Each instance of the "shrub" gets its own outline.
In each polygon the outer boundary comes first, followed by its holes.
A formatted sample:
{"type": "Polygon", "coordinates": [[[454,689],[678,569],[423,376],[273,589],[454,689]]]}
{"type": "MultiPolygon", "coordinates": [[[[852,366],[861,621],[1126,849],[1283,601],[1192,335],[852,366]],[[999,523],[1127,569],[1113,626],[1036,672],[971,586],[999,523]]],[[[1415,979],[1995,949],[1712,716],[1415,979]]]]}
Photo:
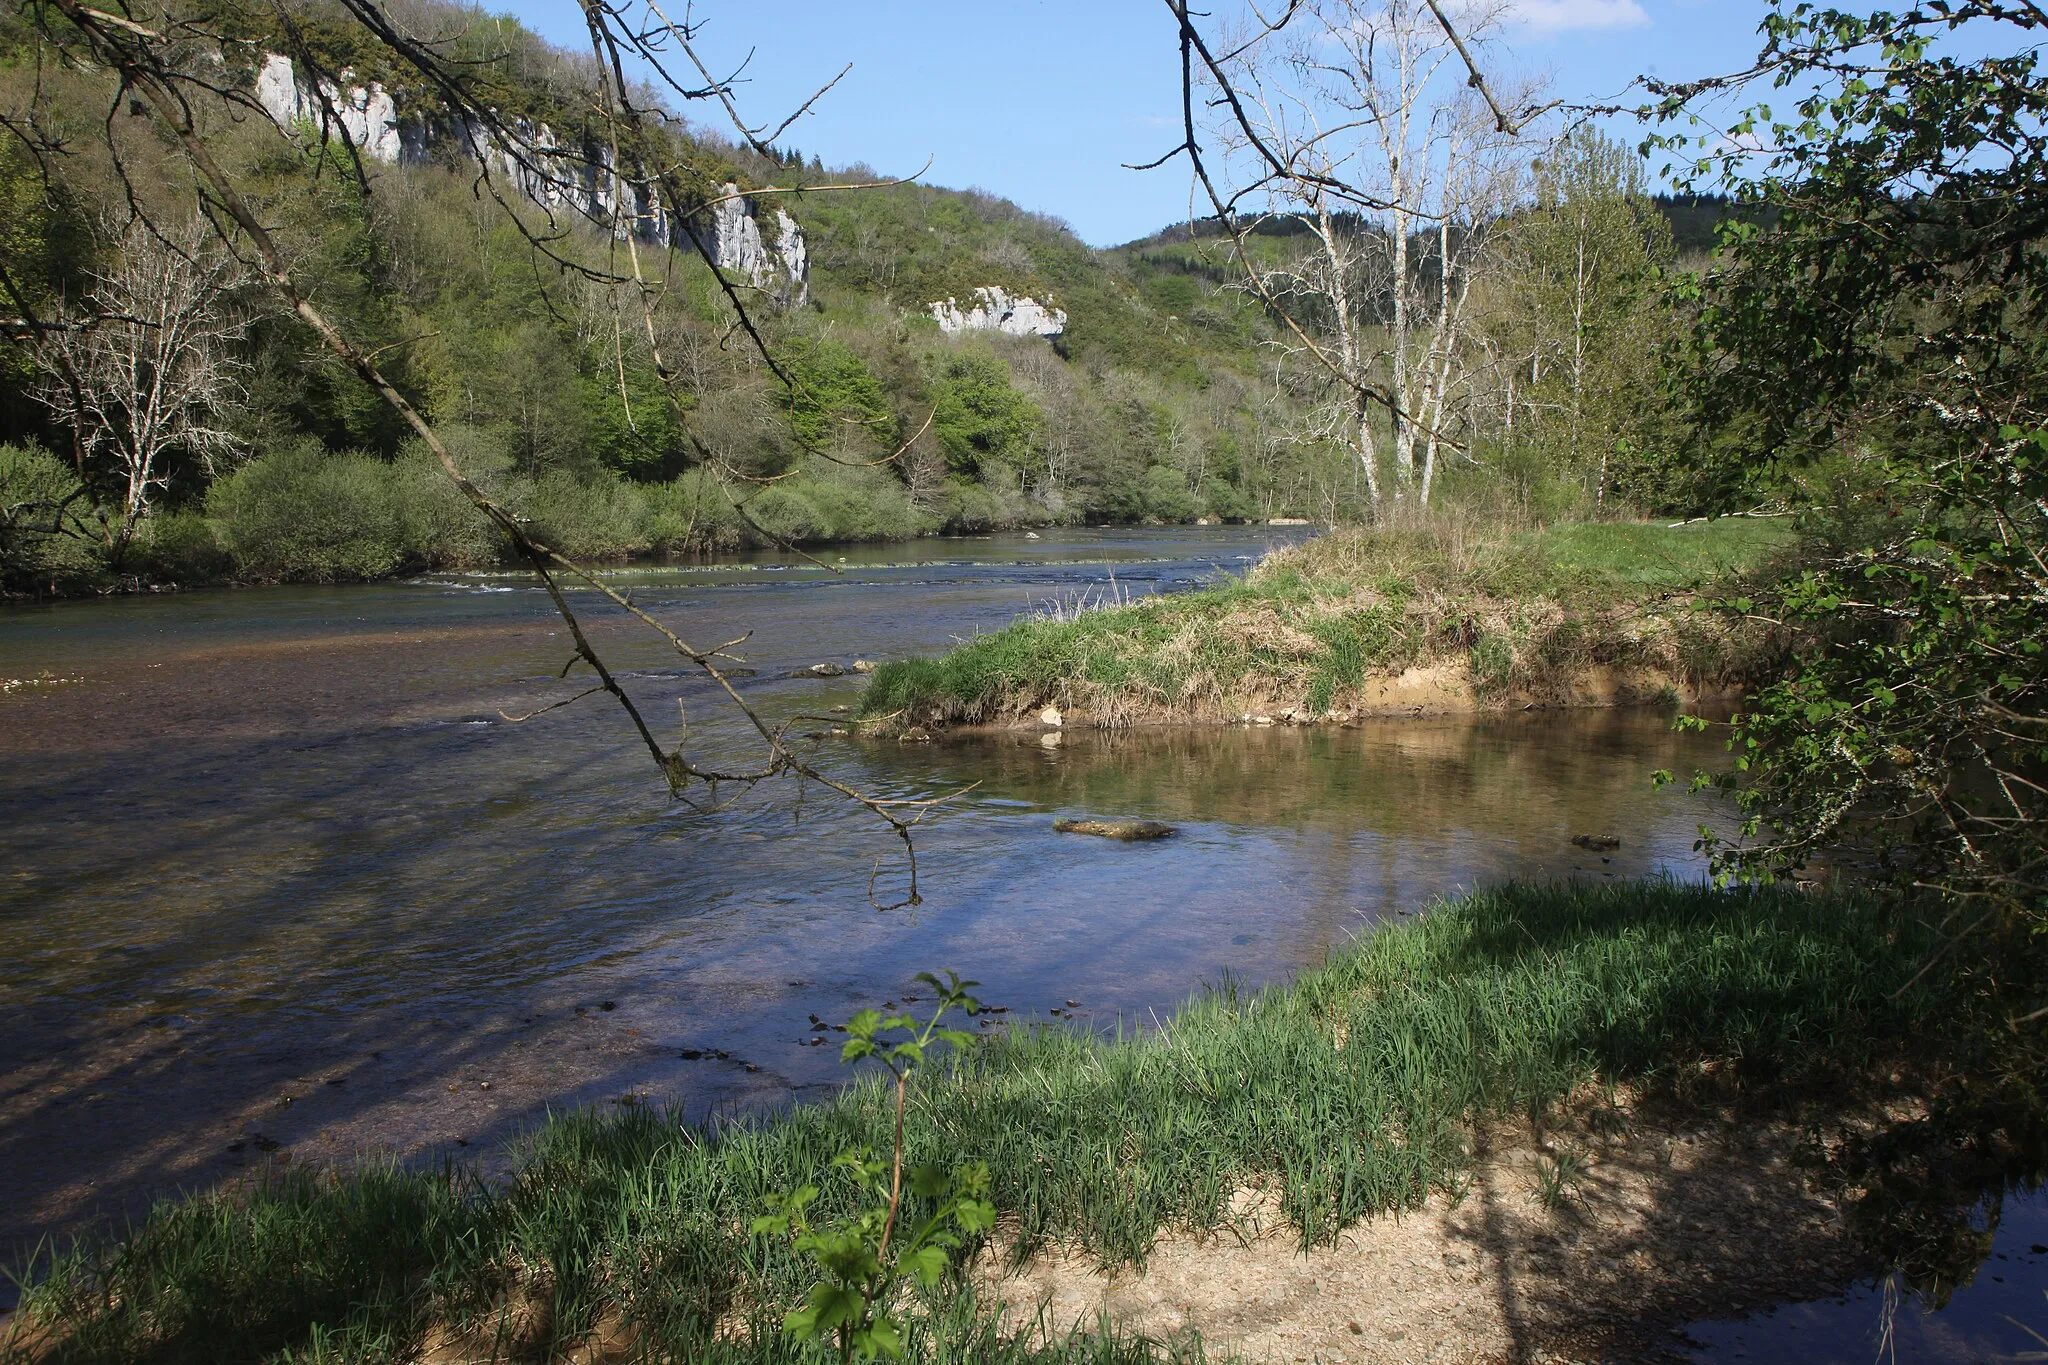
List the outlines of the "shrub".
{"type": "Polygon", "coordinates": [[[390,470],[382,461],[357,453],[328,454],[308,438],[256,459],[212,487],[205,508],[218,539],[242,575],[261,580],[345,581],[382,577],[394,571],[406,556],[406,536],[390,470]]]}
{"type": "MultiPolygon", "coordinates": [[[[424,441],[409,442],[391,468],[392,483],[403,526],[403,539],[409,558],[427,569],[481,568],[501,561],[508,547],[503,536],[450,479],[424,441]]],[[[439,433],[461,471],[489,495],[517,509],[527,501],[530,487],[512,475],[512,459],[501,447],[473,429],[453,426],[439,433]]]]}
{"type": "Polygon", "coordinates": [[[650,549],[663,553],[676,553],[698,549],[731,549],[746,544],[751,532],[733,509],[722,484],[710,470],[699,467],[665,484],[647,485],[640,490],[647,507],[646,533],[650,549]]]}
{"type": "Polygon", "coordinates": [[[1178,470],[1162,465],[1152,465],[1146,471],[1141,488],[1141,499],[1145,518],[1177,523],[1192,520],[1199,512],[1199,503],[1187,487],[1186,479],[1178,470]]]}
{"type": "Polygon", "coordinates": [[[98,578],[105,570],[104,551],[87,516],[92,508],[83,487],[73,471],[39,445],[0,445],[0,586],[31,591],[56,591],[98,578]]]}
{"type": "Polygon", "coordinates": [[[581,479],[558,470],[544,475],[534,484],[529,512],[535,536],[552,548],[571,558],[609,558],[647,550],[648,503],[638,487],[609,474],[581,479]]]}
{"type": "Polygon", "coordinates": [[[235,566],[230,555],[222,548],[211,523],[202,513],[190,509],[156,513],[143,524],[135,549],[144,573],[153,580],[187,585],[217,581],[230,577],[235,566]]]}

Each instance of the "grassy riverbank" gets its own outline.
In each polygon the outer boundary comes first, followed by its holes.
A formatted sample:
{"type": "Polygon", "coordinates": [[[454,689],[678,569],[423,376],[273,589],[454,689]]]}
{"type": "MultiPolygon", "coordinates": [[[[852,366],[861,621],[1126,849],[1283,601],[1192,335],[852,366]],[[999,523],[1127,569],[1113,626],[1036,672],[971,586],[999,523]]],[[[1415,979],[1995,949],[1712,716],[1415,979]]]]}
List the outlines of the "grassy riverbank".
{"type": "MultiPolygon", "coordinates": [[[[1911,1047],[1943,1047],[1968,1013],[1938,972],[1913,981],[1935,941],[1916,915],[1894,905],[1789,892],[1734,893],[1655,884],[1501,889],[1473,895],[1371,936],[1283,988],[1209,993],[1156,1033],[1107,1041],[1055,1026],[993,1040],[916,1097],[906,1140],[916,1161],[986,1160],[1005,1239],[1024,1252],[1049,1242],[1083,1246],[1112,1263],[1141,1260],[1162,1229],[1218,1227],[1233,1193],[1252,1182],[1278,1186],[1281,1209],[1307,1242],[1325,1242],[1360,1217],[1463,1192],[1474,1164],[1473,1121],[1543,1112],[1605,1081],[1670,1092],[1807,1078],[1835,1087],[1911,1047]]],[[[648,1110],[557,1118],[535,1136],[510,1187],[489,1191],[462,1173],[284,1171],[265,1184],[164,1205],[124,1238],[73,1250],[40,1270],[3,1359],[86,1362],[415,1359],[458,1341],[539,1359],[602,1336],[649,1360],[796,1360],[774,1329],[807,1281],[785,1246],[746,1231],[769,1195],[821,1177],[833,1156],[852,1146],[886,1147],[888,1105],[879,1087],[861,1083],[833,1101],[705,1133],[648,1110]]],[[[938,1290],[914,1352],[925,1359],[1139,1359],[1159,1349],[1142,1342],[1077,1338],[1038,1355],[994,1340],[987,1310],[958,1285],[938,1290]]],[[[846,1193],[827,1176],[821,1209],[846,1193]]]]}
{"type": "Polygon", "coordinates": [[[1342,531],[1274,553],[1243,576],[1201,591],[1115,603],[1056,604],[943,656],[896,661],[879,669],[862,702],[862,714],[902,725],[991,722],[1020,717],[1051,704],[1085,723],[1343,718],[1357,714],[1544,704],[1651,700],[1667,690],[1689,696],[1731,690],[1767,667],[1776,655],[1766,631],[1698,607],[1701,594],[1763,567],[1790,548],[1790,531],[1772,520],[1725,519],[1695,524],[1586,523],[1476,537],[1453,530],[1398,532],[1342,531]]]}

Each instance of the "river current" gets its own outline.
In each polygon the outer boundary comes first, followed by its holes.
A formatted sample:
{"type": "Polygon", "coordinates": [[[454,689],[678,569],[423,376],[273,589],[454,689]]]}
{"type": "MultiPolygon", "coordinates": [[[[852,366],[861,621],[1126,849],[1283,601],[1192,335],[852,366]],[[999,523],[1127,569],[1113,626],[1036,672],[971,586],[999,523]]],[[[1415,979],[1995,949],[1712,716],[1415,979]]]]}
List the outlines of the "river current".
{"type": "MultiPolygon", "coordinates": [[[[725,792],[722,809],[702,813],[673,802],[619,709],[602,695],[510,724],[589,685],[544,594],[520,575],[494,573],[352,587],[237,590],[7,608],[0,623],[0,1252],[138,1210],[159,1191],[203,1187],[262,1161],[492,1154],[553,1107],[672,1101],[699,1115],[819,1093],[837,1080],[836,1048],[811,1046],[811,1022],[896,998],[921,969],[957,969],[1017,1020],[1058,1012],[1091,1027],[1144,1026],[1208,982],[1274,980],[1442,895],[1503,878],[1700,876],[1697,829],[1727,821],[1717,801],[1649,778],[1715,763],[1720,746],[1646,710],[1379,721],[1346,729],[1241,728],[948,738],[926,745],[821,739],[817,762],[862,791],[907,798],[973,789],[934,812],[918,833],[924,904],[881,913],[903,870],[887,827],[829,791],[781,783],[725,792]],[[1136,846],[1054,833],[1056,815],[1086,815],[1169,820],[1180,837],[1136,846]],[[1582,832],[1622,839],[1606,856],[1570,844],[1582,832]]],[[[789,678],[800,667],[934,651],[1048,604],[1182,590],[1245,567],[1290,531],[1222,527],[1205,531],[1082,531],[938,540],[829,553],[835,573],[790,555],[619,571],[638,604],[701,643],[745,637],[743,693],[767,718],[822,732],[857,699],[861,677],[789,678]]],[[[760,755],[734,711],[649,636],[579,592],[594,637],[667,743],[685,718],[698,762],[739,767],[760,755]]]]}

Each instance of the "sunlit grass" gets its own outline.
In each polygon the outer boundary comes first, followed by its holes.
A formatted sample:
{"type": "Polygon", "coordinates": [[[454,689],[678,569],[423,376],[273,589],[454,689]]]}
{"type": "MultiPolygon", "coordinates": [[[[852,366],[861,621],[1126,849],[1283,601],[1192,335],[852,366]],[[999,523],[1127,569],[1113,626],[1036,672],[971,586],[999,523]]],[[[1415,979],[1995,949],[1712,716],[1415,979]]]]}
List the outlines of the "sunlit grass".
{"type": "Polygon", "coordinates": [[[1345,703],[1367,678],[1426,664],[1448,665],[1484,696],[1558,689],[1588,667],[1644,669],[1714,687],[1743,679],[1774,657],[1768,637],[1756,628],[1693,609],[1689,597],[1736,574],[1758,570],[1790,546],[1790,532],[1765,519],[1726,519],[1696,524],[1588,523],[1471,538],[1456,530],[1336,533],[1275,553],[1245,575],[1206,589],[1095,611],[1029,616],[935,658],[902,659],[879,668],[861,702],[862,714],[912,722],[982,721],[1051,704],[1084,709],[1097,720],[1219,718],[1239,708],[1291,708],[1317,716],[1345,703]]]}

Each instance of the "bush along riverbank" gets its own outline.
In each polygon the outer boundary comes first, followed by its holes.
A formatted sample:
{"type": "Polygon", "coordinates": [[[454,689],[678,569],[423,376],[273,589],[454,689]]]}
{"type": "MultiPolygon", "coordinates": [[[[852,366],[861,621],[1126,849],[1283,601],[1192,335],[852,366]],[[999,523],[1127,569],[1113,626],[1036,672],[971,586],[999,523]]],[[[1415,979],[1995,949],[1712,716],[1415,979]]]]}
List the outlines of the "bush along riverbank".
{"type": "Polygon", "coordinates": [[[1710,608],[1706,599],[1789,552],[1790,534],[1767,520],[1728,520],[1684,525],[1586,523],[1472,539],[1453,531],[1342,531],[1271,554],[1245,575],[1199,591],[1138,599],[1055,604],[938,657],[896,661],[879,668],[861,703],[861,715],[887,728],[1028,721],[1050,706],[1069,724],[1341,721],[1367,715],[1699,699],[1729,693],[1768,673],[1781,656],[1781,643],[1762,627],[1710,608]]]}
{"type": "MultiPolygon", "coordinates": [[[[912,1091],[902,1133],[908,1158],[946,1170],[982,1162],[993,1230],[898,1302],[906,1352],[923,1360],[1138,1360],[1198,1349],[1041,1323],[1000,1330],[986,1277],[959,1272],[970,1255],[1022,1263],[1067,1249],[1105,1266],[1142,1267],[1163,1236],[1233,1229],[1247,1190],[1262,1191],[1293,1247],[1325,1245],[1363,1218],[1466,1200],[1501,1123],[1542,1130],[1589,1108],[1616,1116],[1605,1131],[1628,1141],[1621,1093],[1719,1112],[1819,1103],[1826,1119],[1883,1091],[1895,1116],[1915,1082],[1990,1038],[1948,962],[1924,972],[1940,941],[1934,928],[1900,902],[1657,884],[1496,888],[1369,936],[1286,986],[1204,994],[1157,1030],[1109,1038],[1065,1026],[1018,1026],[960,1052],[912,1091]]],[[[330,1173],[291,1168],[242,1187],[166,1202],[123,1236],[83,1243],[37,1265],[0,1358],[13,1362],[498,1359],[795,1360],[826,1356],[782,1331],[819,1282],[814,1260],[755,1223],[783,1194],[814,1184],[813,1226],[856,1213],[863,1193],[834,1160],[847,1151],[890,1152],[897,1090],[871,1076],[830,1101],[702,1130],[650,1109],[555,1117],[531,1138],[508,1185],[490,1189],[465,1172],[366,1168],[330,1173]]],[[[1775,1236],[1777,1210],[1749,1210],[1756,1237],[1775,1236]]],[[[1551,1183],[1564,1192],[1581,1180],[1558,1156],[1551,1183]]],[[[925,1191],[906,1196],[905,1227],[922,1214],[925,1191]]]]}

